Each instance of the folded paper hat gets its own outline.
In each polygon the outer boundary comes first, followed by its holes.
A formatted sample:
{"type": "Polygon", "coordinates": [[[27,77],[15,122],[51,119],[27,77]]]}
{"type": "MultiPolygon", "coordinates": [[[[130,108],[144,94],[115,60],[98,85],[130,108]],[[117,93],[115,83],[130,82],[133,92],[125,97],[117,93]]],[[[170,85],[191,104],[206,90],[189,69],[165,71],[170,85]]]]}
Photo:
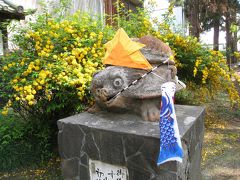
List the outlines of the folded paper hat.
{"type": "Polygon", "coordinates": [[[106,49],[106,53],[103,62],[105,64],[118,66],[122,66],[131,68],[146,69],[152,69],[152,67],[150,64],[140,51],[140,49],[144,47],[146,45],[136,42],[132,41],[128,36],[126,32],[121,28],[116,32],[116,33],[113,39],[105,44],[106,49]]]}

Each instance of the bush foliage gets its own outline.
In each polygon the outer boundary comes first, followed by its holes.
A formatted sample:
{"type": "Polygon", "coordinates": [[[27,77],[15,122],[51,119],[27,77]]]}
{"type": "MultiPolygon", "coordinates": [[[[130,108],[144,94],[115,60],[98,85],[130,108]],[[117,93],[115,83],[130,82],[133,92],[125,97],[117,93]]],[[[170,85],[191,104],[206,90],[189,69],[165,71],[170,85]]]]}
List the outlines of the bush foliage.
{"type": "Polygon", "coordinates": [[[0,171],[6,171],[11,170],[17,168],[22,168],[31,165],[40,163],[52,156],[52,153],[50,153],[50,147],[51,147],[49,139],[50,139],[49,134],[49,126],[46,124],[41,123],[41,124],[31,120],[25,121],[18,117],[17,117],[11,113],[8,118],[0,116],[0,163],[0,171]]]}

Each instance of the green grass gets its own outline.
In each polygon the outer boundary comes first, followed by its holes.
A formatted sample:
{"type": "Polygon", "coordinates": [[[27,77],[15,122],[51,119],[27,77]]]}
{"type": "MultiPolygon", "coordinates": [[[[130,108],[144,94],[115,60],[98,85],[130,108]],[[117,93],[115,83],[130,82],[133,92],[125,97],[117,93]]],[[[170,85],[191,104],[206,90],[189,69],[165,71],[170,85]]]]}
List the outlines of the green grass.
{"type": "Polygon", "coordinates": [[[237,179],[240,175],[240,156],[239,158],[240,144],[239,142],[240,138],[240,108],[230,108],[230,103],[226,100],[226,96],[222,95],[211,103],[206,104],[207,110],[206,109],[205,126],[205,131],[203,148],[202,155],[202,167],[203,179],[237,179]]]}
{"type": "Polygon", "coordinates": [[[51,158],[51,159],[45,162],[40,165],[32,167],[31,166],[24,168],[18,168],[11,172],[0,172],[0,179],[42,179],[47,180],[45,179],[54,180],[59,180],[63,179],[62,174],[61,176],[60,159],[56,157],[55,158],[51,158]]]}

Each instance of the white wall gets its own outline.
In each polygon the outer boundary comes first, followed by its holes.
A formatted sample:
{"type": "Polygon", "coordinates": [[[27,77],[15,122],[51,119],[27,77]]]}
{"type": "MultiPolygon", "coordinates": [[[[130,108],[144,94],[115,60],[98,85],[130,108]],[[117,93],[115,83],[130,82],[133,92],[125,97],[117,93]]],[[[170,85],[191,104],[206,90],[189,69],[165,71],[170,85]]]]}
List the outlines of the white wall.
{"type": "MultiPolygon", "coordinates": [[[[103,15],[104,13],[104,0],[68,0],[71,2],[70,13],[72,14],[76,12],[77,10],[84,11],[94,14],[99,14],[103,15]]],[[[18,4],[19,3],[24,6],[25,9],[32,9],[39,8],[39,4],[40,0],[19,0],[18,4]]],[[[51,4],[55,6],[56,6],[57,9],[60,6],[58,5],[60,0],[43,0],[46,4],[47,6],[51,4]]]]}
{"type": "Polygon", "coordinates": [[[72,0],[72,4],[71,13],[73,13],[77,11],[78,10],[88,12],[92,14],[99,14],[103,16],[104,14],[104,0],[72,0]]]}
{"type": "MultiPolygon", "coordinates": [[[[149,1],[150,2],[155,2],[156,6],[155,4],[153,11],[152,18],[156,18],[160,21],[162,21],[163,20],[162,15],[166,13],[170,4],[168,0],[145,0],[145,1],[144,5],[147,9],[149,1]]],[[[185,19],[183,13],[183,7],[174,7],[173,10],[174,19],[173,24],[174,22],[174,28],[179,30],[183,32],[186,32],[185,19]]]]}
{"type": "Polygon", "coordinates": [[[3,42],[1,29],[0,31],[0,55],[3,55],[3,42]]]}
{"type": "MultiPolygon", "coordinates": [[[[213,27],[210,31],[206,32],[200,34],[200,38],[201,42],[207,45],[208,47],[213,48],[213,38],[214,34],[213,27]]],[[[224,31],[220,31],[219,36],[219,50],[226,50],[226,41],[225,36],[226,38],[226,33],[224,31]]]]}

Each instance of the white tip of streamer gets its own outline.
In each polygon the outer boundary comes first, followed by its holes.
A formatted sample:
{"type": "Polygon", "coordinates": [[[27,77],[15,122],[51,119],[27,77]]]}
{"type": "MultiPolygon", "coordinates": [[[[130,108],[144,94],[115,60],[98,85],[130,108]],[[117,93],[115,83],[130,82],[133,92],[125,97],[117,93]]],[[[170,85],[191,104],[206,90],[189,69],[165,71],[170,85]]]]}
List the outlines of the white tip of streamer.
{"type": "Polygon", "coordinates": [[[181,85],[185,90],[186,86],[184,82],[183,84],[183,82],[179,80],[177,81],[179,85],[181,85]]]}

